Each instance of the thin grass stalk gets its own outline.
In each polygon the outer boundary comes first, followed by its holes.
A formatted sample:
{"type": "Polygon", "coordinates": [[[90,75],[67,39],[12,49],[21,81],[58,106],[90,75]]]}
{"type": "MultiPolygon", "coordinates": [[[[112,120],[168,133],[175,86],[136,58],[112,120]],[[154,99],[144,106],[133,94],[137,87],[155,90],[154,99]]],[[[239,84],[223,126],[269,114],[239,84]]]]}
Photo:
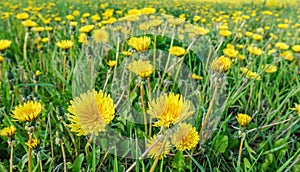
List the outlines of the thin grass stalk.
{"type": "Polygon", "coordinates": [[[144,90],[143,81],[141,81],[140,86],[140,93],[141,101],[143,112],[144,119],[145,133],[148,134],[147,117],[146,119],[146,110],[144,98],[144,90]]]}
{"type": "Polygon", "coordinates": [[[10,165],[10,172],[13,172],[13,150],[14,152],[13,147],[14,149],[13,141],[10,141],[9,139],[10,153],[10,161],[9,159],[10,165]]]}
{"type": "Polygon", "coordinates": [[[239,153],[237,165],[237,172],[239,172],[241,169],[241,162],[242,154],[243,144],[245,140],[245,135],[246,137],[245,133],[242,133],[241,138],[240,146],[239,149],[239,153]]]}
{"type": "MultiPolygon", "coordinates": [[[[28,171],[31,172],[32,172],[32,150],[30,146],[28,146],[28,171]]],[[[27,142],[32,143],[32,133],[29,133],[29,141],[27,142]]]]}
{"type": "Polygon", "coordinates": [[[66,159],[65,151],[63,146],[63,142],[62,140],[60,144],[61,146],[62,154],[63,158],[64,172],[67,172],[67,168],[66,159]]]}

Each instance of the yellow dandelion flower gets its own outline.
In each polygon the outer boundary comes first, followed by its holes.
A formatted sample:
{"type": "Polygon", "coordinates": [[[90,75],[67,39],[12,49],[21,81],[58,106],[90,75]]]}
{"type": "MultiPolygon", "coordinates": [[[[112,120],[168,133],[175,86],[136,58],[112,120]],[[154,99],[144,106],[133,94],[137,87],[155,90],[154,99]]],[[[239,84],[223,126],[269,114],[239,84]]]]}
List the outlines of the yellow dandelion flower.
{"type": "Polygon", "coordinates": [[[184,48],[178,46],[174,46],[170,48],[169,47],[169,52],[173,55],[179,57],[177,56],[181,56],[185,55],[186,52],[184,48]]]}
{"type": "Polygon", "coordinates": [[[86,18],[90,16],[90,13],[84,13],[82,16],[82,18],[86,18]]]}
{"type": "Polygon", "coordinates": [[[221,30],[220,29],[219,34],[225,37],[227,37],[233,34],[232,33],[232,32],[228,30],[221,30]]]}
{"type": "Polygon", "coordinates": [[[186,150],[190,150],[194,148],[195,148],[198,143],[200,138],[197,131],[195,127],[191,127],[193,126],[190,124],[185,123],[181,123],[178,127],[174,134],[172,136],[172,144],[173,144],[177,147],[175,148],[182,151],[186,150]]]}
{"type": "Polygon", "coordinates": [[[120,52],[125,56],[129,56],[133,55],[133,52],[125,51],[120,52]]]}
{"type": "Polygon", "coordinates": [[[261,75],[260,77],[258,73],[257,75],[257,73],[252,71],[247,68],[243,67],[241,67],[240,70],[242,73],[243,74],[245,74],[247,78],[253,78],[251,79],[261,80],[261,75]]]}
{"type": "Polygon", "coordinates": [[[0,136],[9,137],[11,138],[14,137],[14,136],[16,132],[16,127],[12,126],[8,127],[6,127],[1,130],[0,132],[0,136]]]}
{"type": "Polygon", "coordinates": [[[42,106],[39,102],[29,101],[30,102],[26,102],[21,105],[17,106],[12,112],[13,113],[12,118],[17,119],[15,120],[20,121],[22,122],[24,121],[28,122],[32,122],[36,120],[40,115],[42,111],[42,106]]]}
{"type": "Polygon", "coordinates": [[[48,31],[52,31],[53,29],[53,27],[45,27],[45,30],[48,31]]]}
{"type": "Polygon", "coordinates": [[[237,52],[234,48],[225,48],[227,49],[223,49],[224,56],[225,55],[228,57],[232,58],[236,58],[238,54],[238,50],[237,52]]]}
{"type": "Polygon", "coordinates": [[[290,26],[287,24],[278,24],[278,28],[282,29],[286,29],[290,26]]]}
{"type": "Polygon", "coordinates": [[[254,34],[251,32],[246,31],[245,34],[245,36],[250,37],[254,34]]]}
{"type": "Polygon", "coordinates": [[[238,58],[237,56],[238,60],[244,61],[243,60],[247,59],[246,58],[244,55],[240,54],[238,54],[238,58]]]}
{"type": "Polygon", "coordinates": [[[170,152],[171,146],[169,141],[157,140],[158,139],[156,135],[153,136],[153,137],[149,139],[146,145],[146,146],[148,149],[151,145],[156,144],[149,150],[148,155],[148,156],[154,159],[156,159],[158,156],[160,160],[161,159],[164,157],[170,152]]]}
{"type": "Polygon", "coordinates": [[[291,110],[296,111],[296,112],[300,117],[300,104],[296,104],[295,102],[295,108],[290,108],[291,110]]]}
{"type": "Polygon", "coordinates": [[[36,70],[35,75],[36,77],[37,75],[37,77],[41,75],[43,73],[39,70],[36,70]]]}
{"type": "Polygon", "coordinates": [[[203,77],[198,75],[194,73],[193,72],[192,77],[193,79],[198,80],[203,80],[203,77]]]}
{"type": "Polygon", "coordinates": [[[99,30],[94,30],[93,33],[93,38],[96,43],[104,42],[108,42],[109,38],[109,34],[106,30],[102,29],[97,29],[99,30]]]}
{"type": "Polygon", "coordinates": [[[251,46],[247,48],[247,49],[250,54],[258,56],[262,54],[263,52],[260,48],[256,47],[253,47],[251,46]]]}
{"type": "Polygon", "coordinates": [[[285,50],[289,48],[289,45],[285,44],[287,43],[279,42],[278,42],[274,45],[277,47],[282,50],[285,50]]]}
{"type": "Polygon", "coordinates": [[[195,26],[197,27],[194,27],[194,29],[192,31],[194,34],[202,36],[206,35],[211,31],[209,29],[205,29],[204,27],[195,26]]]}
{"type": "Polygon", "coordinates": [[[220,73],[224,73],[230,69],[231,67],[231,60],[229,58],[222,56],[218,58],[217,58],[212,61],[211,66],[213,70],[220,73]]]}
{"type": "Polygon", "coordinates": [[[252,117],[246,114],[243,114],[239,113],[236,117],[236,118],[238,122],[241,127],[246,127],[250,122],[252,118],[250,118],[252,117]]]}
{"type": "Polygon", "coordinates": [[[114,60],[109,60],[107,63],[107,64],[109,67],[113,67],[118,63],[114,60]]]}
{"type": "Polygon", "coordinates": [[[93,25],[87,25],[83,26],[80,28],[79,29],[80,32],[87,33],[91,32],[93,30],[95,26],[93,25]]]}
{"type": "Polygon", "coordinates": [[[76,27],[78,24],[78,22],[72,21],[71,23],[70,21],[70,26],[76,27]]]}
{"type": "Polygon", "coordinates": [[[29,17],[28,13],[27,13],[23,12],[25,13],[20,13],[16,14],[16,18],[21,20],[25,20],[29,18],[29,17]]]}
{"type": "Polygon", "coordinates": [[[267,73],[275,73],[278,69],[279,68],[275,65],[267,64],[268,65],[262,66],[262,68],[266,68],[265,71],[267,73]]]}
{"type": "Polygon", "coordinates": [[[62,49],[66,50],[69,49],[74,46],[74,42],[70,40],[62,40],[58,42],[57,41],[56,46],[57,46],[62,49]]]}
{"type": "Polygon", "coordinates": [[[148,112],[152,118],[154,118],[158,120],[155,124],[155,126],[165,126],[169,127],[170,125],[178,123],[186,119],[191,116],[194,112],[191,109],[191,105],[190,101],[186,100],[180,95],[179,94],[175,95],[173,94],[175,93],[172,93],[168,95],[163,95],[158,98],[153,100],[149,102],[149,108],[148,112]]]}
{"type": "Polygon", "coordinates": [[[71,21],[74,20],[75,17],[72,15],[68,15],[67,14],[66,19],[71,21]]]}
{"type": "Polygon", "coordinates": [[[34,138],[30,140],[29,140],[25,143],[29,148],[34,149],[38,147],[40,142],[39,139],[34,139],[34,138]]]}
{"type": "Polygon", "coordinates": [[[294,45],[293,47],[292,45],[292,50],[297,53],[300,53],[300,45],[294,45]]]}
{"type": "Polygon", "coordinates": [[[151,7],[146,7],[142,9],[141,8],[141,13],[147,15],[152,14],[156,12],[156,9],[151,7]]]}
{"type": "Polygon", "coordinates": [[[26,20],[22,22],[22,25],[29,28],[34,27],[38,26],[37,25],[37,23],[31,20],[26,20]]]}
{"type": "Polygon", "coordinates": [[[45,30],[45,28],[43,27],[35,27],[31,29],[36,32],[41,32],[45,30]]]}
{"type": "Polygon", "coordinates": [[[148,77],[153,73],[154,69],[152,65],[151,66],[150,61],[144,61],[140,60],[138,61],[134,61],[130,63],[127,67],[130,71],[138,75],[138,76],[142,78],[146,78],[148,77]]]}
{"type": "Polygon", "coordinates": [[[140,52],[143,52],[147,50],[150,45],[151,41],[150,37],[144,36],[142,37],[138,37],[140,38],[135,37],[131,37],[128,41],[128,45],[131,46],[135,49],[140,52]]]}
{"type": "Polygon", "coordinates": [[[5,58],[1,55],[0,56],[0,63],[2,63],[3,62],[5,58]]]}
{"type": "Polygon", "coordinates": [[[282,53],[280,53],[280,57],[284,58],[286,60],[290,61],[294,60],[294,56],[292,52],[290,51],[286,51],[282,53]]]}
{"type": "Polygon", "coordinates": [[[108,95],[101,90],[98,92],[93,90],[80,95],[80,96],[75,98],[71,100],[71,104],[67,109],[71,113],[67,115],[72,124],[67,125],[71,128],[71,131],[76,132],[78,136],[91,134],[98,135],[99,132],[105,131],[105,127],[114,119],[115,109],[113,100],[108,93],[108,95]]]}
{"type": "Polygon", "coordinates": [[[10,47],[11,43],[11,41],[9,40],[0,40],[0,51],[6,50],[6,49],[10,47]]]}
{"type": "Polygon", "coordinates": [[[87,38],[87,34],[83,33],[82,33],[80,34],[79,34],[78,38],[78,42],[82,43],[83,44],[87,44],[88,42],[87,38]]]}
{"type": "Polygon", "coordinates": [[[270,50],[269,50],[267,54],[270,55],[274,54],[276,51],[276,49],[272,49],[270,50]]]}
{"type": "Polygon", "coordinates": [[[253,34],[252,37],[254,40],[259,41],[263,39],[263,36],[258,34],[253,34]]]}
{"type": "Polygon", "coordinates": [[[47,37],[43,38],[40,40],[45,43],[49,42],[49,38],[47,37]]]}

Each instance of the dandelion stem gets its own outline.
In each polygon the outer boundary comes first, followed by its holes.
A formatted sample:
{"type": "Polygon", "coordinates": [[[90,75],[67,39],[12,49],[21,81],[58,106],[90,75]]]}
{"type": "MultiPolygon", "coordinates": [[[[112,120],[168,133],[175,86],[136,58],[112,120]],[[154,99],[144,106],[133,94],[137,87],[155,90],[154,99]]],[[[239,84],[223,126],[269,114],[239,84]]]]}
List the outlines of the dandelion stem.
{"type": "MultiPolygon", "coordinates": [[[[31,172],[32,172],[32,154],[31,156],[32,150],[30,146],[28,146],[28,171],[31,172]]],[[[29,133],[29,141],[27,142],[32,143],[32,133],[29,133]]]]}
{"type": "Polygon", "coordinates": [[[61,142],[61,147],[63,159],[64,171],[65,172],[67,172],[66,162],[66,158],[65,151],[63,146],[63,142],[61,142]]]}
{"type": "Polygon", "coordinates": [[[96,146],[94,136],[93,138],[93,142],[92,140],[93,144],[92,159],[92,172],[95,172],[96,170],[96,146]]]}
{"type": "MultiPolygon", "coordinates": [[[[153,100],[152,99],[152,95],[150,94],[152,94],[151,89],[150,77],[147,78],[148,84],[148,91],[149,101],[153,100]]],[[[149,136],[151,136],[152,132],[152,117],[150,117],[149,121],[150,125],[149,128],[149,136]]]]}
{"type": "MultiPolygon", "coordinates": [[[[66,59],[66,55],[64,52],[63,62],[63,66],[64,64],[63,69],[63,76],[65,80],[66,78],[66,66],[67,60],[66,59]]],[[[62,83],[62,91],[64,94],[64,83],[62,83]]]]}
{"type": "Polygon", "coordinates": [[[216,81],[216,83],[214,91],[213,96],[210,102],[209,107],[204,120],[201,127],[199,134],[200,138],[199,140],[201,141],[201,140],[203,133],[204,130],[207,122],[212,111],[212,110],[216,96],[216,94],[218,90],[219,85],[219,81],[216,81]]]}
{"type": "Polygon", "coordinates": [[[10,164],[10,172],[13,172],[13,142],[10,141],[9,143],[10,147],[10,162],[9,160],[10,164]]]}
{"type": "Polygon", "coordinates": [[[241,168],[240,163],[241,165],[241,159],[242,153],[243,145],[245,138],[246,134],[244,133],[242,133],[240,145],[239,149],[239,153],[237,165],[237,172],[239,172],[241,168]]]}
{"type": "Polygon", "coordinates": [[[151,167],[150,172],[154,172],[155,168],[157,165],[159,159],[159,155],[158,157],[156,157],[154,162],[151,167]]]}
{"type": "Polygon", "coordinates": [[[148,131],[147,125],[146,110],[144,98],[144,91],[143,80],[140,85],[140,91],[141,101],[143,112],[144,120],[145,132],[147,135],[148,131]]]}
{"type": "Polygon", "coordinates": [[[24,41],[23,50],[23,56],[25,61],[25,65],[27,61],[27,43],[29,35],[29,32],[26,30],[24,41]]]}

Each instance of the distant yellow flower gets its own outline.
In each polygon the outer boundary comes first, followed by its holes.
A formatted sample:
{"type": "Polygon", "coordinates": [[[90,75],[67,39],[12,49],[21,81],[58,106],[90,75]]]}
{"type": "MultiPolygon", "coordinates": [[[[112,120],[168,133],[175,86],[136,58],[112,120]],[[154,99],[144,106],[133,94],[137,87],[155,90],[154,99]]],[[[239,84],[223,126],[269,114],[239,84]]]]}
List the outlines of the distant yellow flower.
{"type": "Polygon", "coordinates": [[[70,40],[62,40],[58,42],[57,41],[56,46],[57,46],[62,49],[66,50],[69,49],[74,46],[74,42],[70,40]]]}
{"type": "Polygon", "coordinates": [[[141,8],[141,13],[147,15],[152,14],[156,12],[156,9],[151,7],[146,7],[142,9],[141,8]]]}
{"type": "Polygon", "coordinates": [[[43,73],[39,70],[36,70],[35,75],[36,77],[37,75],[37,77],[41,75],[43,73]]]}
{"type": "Polygon", "coordinates": [[[285,50],[289,48],[289,45],[285,44],[287,43],[279,42],[278,42],[274,45],[277,47],[282,50],[285,50]]]}
{"type": "Polygon", "coordinates": [[[47,37],[43,38],[40,40],[45,43],[49,42],[49,38],[47,37]]]}
{"type": "Polygon", "coordinates": [[[151,66],[150,61],[144,61],[140,60],[138,61],[134,61],[130,63],[127,67],[130,71],[138,75],[138,76],[142,78],[146,78],[148,77],[153,73],[154,69],[152,65],[151,66]]]}
{"type": "Polygon", "coordinates": [[[198,80],[203,80],[203,77],[198,75],[194,73],[193,72],[192,77],[193,79],[198,80]]]}
{"type": "Polygon", "coordinates": [[[250,37],[254,34],[251,32],[247,32],[249,31],[245,32],[245,36],[250,37]]]}
{"type": "Polygon", "coordinates": [[[78,38],[78,42],[82,43],[83,44],[87,44],[88,42],[87,38],[87,34],[83,33],[82,33],[80,34],[79,34],[78,38]]]}
{"type": "Polygon", "coordinates": [[[232,64],[230,59],[226,57],[222,56],[218,58],[217,58],[212,61],[211,66],[213,70],[220,73],[224,73],[230,69],[231,68],[231,64],[232,64]]]}
{"type": "Polygon", "coordinates": [[[244,55],[240,54],[238,54],[238,58],[237,56],[238,60],[242,60],[241,61],[246,59],[246,57],[244,55]]]}
{"type": "Polygon", "coordinates": [[[5,58],[1,55],[0,56],[0,63],[2,63],[3,62],[5,58]]]}
{"type": "Polygon", "coordinates": [[[296,111],[296,112],[300,117],[300,104],[296,104],[295,102],[295,108],[289,108],[292,110],[296,111]]]}
{"type": "Polygon", "coordinates": [[[97,29],[99,30],[94,30],[93,33],[93,38],[96,43],[104,42],[108,42],[109,38],[109,34],[106,30],[102,29],[97,29]]]}
{"type": "Polygon", "coordinates": [[[9,40],[0,40],[0,51],[6,50],[6,49],[10,47],[11,43],[11,41],[9,40]]]}
{"type": "Polygon", "coordinates": [[[274,54],[276,51],[276,49],[272,49],[270,50],[269,50],[267,54],[270,55],[274,54]]]}
{"type": "Polygon", "coordinates": [[[20,13],[16,14],[16,18],[21,20],[25,20],[29,18],[29,15],[28,14],[24,12],[25,13],[20,13]]]}
{"type": "Polygon", "coordinates": [[[12,126],[8,127],[6,127],[1,130],[0,132],[0,136],[9,137],[11,138],[14,137],[14,136],[16,132],[16,127],[12,126]]]}
{"type": "Polygon", "coordinates": [[[155,124],[155,126],[164,126],[168,127],[171,125],[176,124],[186,119],[191,116],[194,112],[191,109],[191,105],[190,101],[186,100],[180,95],[179,94],[175,95],[173,94],[175,93],[172,93],[168,95],[161,95],[160,97],[149,102],[149,110],[147,111],[150,115],[153,118],[158,120],[155,124]]]}
{"type": "Polygon", "coordinates": [[[72,14],[74,16],[79,16],[80,15],[80,11],[76,10],[74,10],[72,14]]]}
{"type": "Polygon", "coordinates": [[[252,37],[254,40],[259,41],[263,39],[263,36],[258,34],[253,34],[252,37]]]}
{"type": "Polygon", "coordinates": [[[36,32],[41,32],[45,30],[45,28],[43,27],[35,27],[31,29],[36,32]]]}
{"type": "Polygon", "coordinates": [[[120,52],[125,56],[129,56],[133,55],[133,52],[124,51],[120,52]]]}
{"type": "Polygon", "coordinates": [[[185,52],[186,52],[184,48],[176,46],[172,46],[174,47],[169,48],[169,51],[172,55],[177,56],[181,56],[185,54],[185,52]]]}
{"type": "Polygon", "coordinates": [[[90,13],[84,13],[82,16],[82,18],[86,18],[90,16],[90,13]]]}
{"type": "Polygon", "coordinates": [[[156,143],[149,151],[148,153],[149,157],[153,158],[154,159],[158,157],[160,159],[161,159],[167,155],[170,151],[171,147],[170,142],[168,140],[164,141],[162,137],[162,140],[158,140],[157,136],[155,134],[153,137],[149,139],[146,145],[147,149],[148,148],[155,143],[156,143]]]}
{"type": "Polygon", "coordinates": [[[76,27],[78,24],[78,22],[72,21],[70,22],[70,26],[76,27]]]}
{"type": "Polygon", "coordinates": [[[29,140],[25,143],[29,148],[34,149],[38,147],[40,142],[39,139],[33,139],[35,138],[31,139],[31,141],[29,140]]]}
{"type": "Polygon", "coordinates": [[[18,121],[24,122],[24,121],[28,122],[32,122],[39,118],[40,115],[42,111],[42,106],[39,102],[29,101],[30,102],[26,102],[21,105],[17,106],[12,112],[13,113],[12,118],[16,119],[18,121]]]}
{"type": "Polygon", "coordinates": [[[192,32],[197,35],[204,36],[202,35],[206,35],[211,31],[208,29],[204,29],[206,28],[196,26],[196,27],[193,28],[192,32]]]}
{"type": "Polygon", "coordinates": [[[268,64],[264,66],[261,67],[264,68],[266,67],[265,72],[268,73],[273,73],[277,71],[278,69],[279,68],[275,65],[272,65],[268,64]]]}
{"type": "Polygon", "coordinates": [[[243,114],[239,113],[236,117],[236,118],[238,122],[241,127],[246,127],[250,122],[252,118],[250,118],[252,117],[246,114],[243,114]]]}
{"type": "Polygon", "coordinates": [[[238,53],[238,51],[237,51],[233,48],[225,48],[227,49],[223,49],[224,56],[225,55],[228,57],[233,58],[233,59],[237,57],[238,53]]]}
{"type": "Polygon", "coordinates": [[[259,76],[259,74],[248,69],[244,67],[241,67],[240,70],[243,74],[245,74],[247,78],[253,78],[251,79],[261,80],[261,76],[259,76]]]}
{"type": "Polygon", "coordinates": [[[251,46],[247,48],[247,49],[250,54],[258,56],[262,54],[263,52],[260,48],[256,47],[253,47],[251,46]]]}
{"type": "Polygon", "coordinates": [[[294,56],[292,52],[290,51],[286,51],[282,53],[280,53],[280,57],[284,58],[286,60],[290,61],[294,60],[294,56]]]}
{"type": "Polygon", "coordinates": [[[297,53],[300,53],[300,45],[294,45],[293,47],[292,45],[292,50],[297,53]]]}
{"type": "Polygon", "coordinates": [[[135,49],[140,52],[143,52],[147,50],[151,42],[151,41],[150,37],[144,36],[142,37],[138,37],[140,38],[135,37],[131,37],[128,41],[128,45],[132,46],[135,49]]]}
{"type": "Polygon", "coordinates": [[[232,33],[232,32],[228,30],[221,30],[220,29],[219,34],[225,37],[227,37],[233,34],[232,33]]]}
{"type": "Polygon", "coordinates": [[[290,26],[287,24],[278,24],[278,28],[282,29],[286,29],[290,26]]]}
{"type": "Polygon", "coordinates": [[[80,28],[79,29],[80,32],[87,33],[91,32],[93,30],[95,26],[93,25],[87,25],[83,26],[80,28]]]}
{"type": "Polygon", "coordinates": [[[22,21],[22,25],[29,28],[34,27],[38,26],[37,25],[37,23],[31,20],[24,20],[26,21],[22,21]]]}
{"type": "Polygon", "coordinates": [[[53,29],[53,27],[45,27],[45,30],[48,31],[52,31],[53,29]]]}
{"type": "Polygon", "coordinates": [[[195,148],[198,143],[200,138],[199,137],[198,132],[197,132],[195,127],[191,127],[193,126],[190,124],[185,123],[181,123],[178,127],[174,134],[172,136],[172,144],[173,144],[177,147],[175,148],[182,151],[186,150],[190,150],[194,148],[195,148]]]}
{"type": "Polygon", "coordinates": [[[113,67],[118,63],[114,60],[109,60],[107,63],[107,64],[109,67],[113,67]]]}
{"type": "Polygon", "coordinates": [[[71,105],[66,109],[72,114],[66,114],[71,122],[72,123],[68,125],[71,129],[71,131],[76,132],[78,136],[84,135],[93,134],[97,136],[99,132],[105,131],[106,125],[110,123],[114,117],[115,109],[114,103],[112,98],[101,90],[98,92],[93,90],[91,91],[87,91],[87,93],[84,93],[70,101],[71,105]]]}
{"type": "Polygon", "coordinates": [[[72,15],[68,15],[67,14],[66,19],[71,21],[74,20],[74,16],[72,15]]]}

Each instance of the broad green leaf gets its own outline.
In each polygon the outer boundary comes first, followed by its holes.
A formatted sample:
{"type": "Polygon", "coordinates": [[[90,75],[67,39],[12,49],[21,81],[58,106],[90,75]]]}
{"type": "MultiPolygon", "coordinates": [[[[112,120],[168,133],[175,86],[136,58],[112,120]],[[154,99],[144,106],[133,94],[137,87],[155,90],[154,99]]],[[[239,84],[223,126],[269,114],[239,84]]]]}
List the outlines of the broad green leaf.
{"type": "Polygon", "coordinates": [[[84,159],[84,155],[82,152],[75,160],[73,164],[72,171],[77,172],[81,171],[81,169],[82,163],[84,159]]]}

